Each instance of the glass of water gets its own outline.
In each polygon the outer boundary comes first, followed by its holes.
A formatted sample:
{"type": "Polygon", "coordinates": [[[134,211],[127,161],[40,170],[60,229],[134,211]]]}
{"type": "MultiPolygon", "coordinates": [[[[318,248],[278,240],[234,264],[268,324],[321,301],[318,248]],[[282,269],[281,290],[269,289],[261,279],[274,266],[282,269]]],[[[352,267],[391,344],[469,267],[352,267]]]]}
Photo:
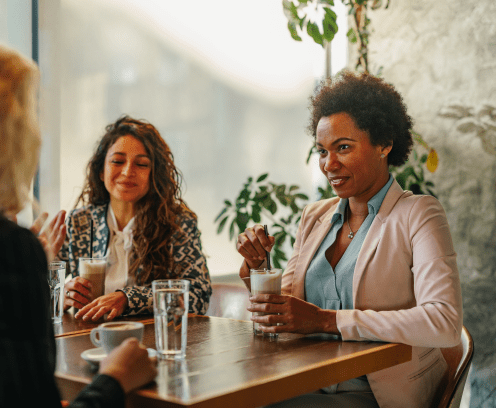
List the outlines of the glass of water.
{"type": "Polygon", "coordinates": [[[189,292],[190,280],[172,279],[170,280],[156,280],[152,282],[155,329],[155,338],[158,357],[161,359],[183,359],[186,354],[187,331],[189,300],[189,292]]]}
{"type": "Polygon", "coordinates": [[[53,324],[54,323],[62,323],[64,296],[64,290],[66,267],[66,263],[62,261],[49,262],[48,269],[48,282],[50,290],[50,311],[53,324]]]}

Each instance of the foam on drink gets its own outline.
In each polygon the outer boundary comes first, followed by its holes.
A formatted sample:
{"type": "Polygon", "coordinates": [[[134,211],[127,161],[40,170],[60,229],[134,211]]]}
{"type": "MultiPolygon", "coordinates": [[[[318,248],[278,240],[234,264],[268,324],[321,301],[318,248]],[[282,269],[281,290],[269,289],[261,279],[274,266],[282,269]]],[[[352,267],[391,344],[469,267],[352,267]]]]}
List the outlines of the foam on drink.
{"type": "Polygon", "coordinates": [[[105,283],[106,261],[105,259],[100,259],[80,258],[79,263],[79,276],[90,281],[93,285],[92,289],[92,293],[95,299],[96,298],[104,294],[105,283]]]}

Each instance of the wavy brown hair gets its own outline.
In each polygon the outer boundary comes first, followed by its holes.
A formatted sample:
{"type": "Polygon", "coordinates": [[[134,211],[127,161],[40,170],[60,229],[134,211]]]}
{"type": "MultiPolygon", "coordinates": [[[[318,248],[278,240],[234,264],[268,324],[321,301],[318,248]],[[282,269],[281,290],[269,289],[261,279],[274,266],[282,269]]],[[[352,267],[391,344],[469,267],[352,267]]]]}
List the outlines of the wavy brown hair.
{"type": "Polygon", "coordinates": [[[175,167],[172,152],[155,127],[144,120],[137,120],[128,116],[124,116],[106,127],[106,132],[100,141],[88,165],[85,186],[75,206],[88,204],[100,205],[109,203],[111,197],[99,175],[104,171],[105,158],[110,147],[122,136],[132,136],[142,143],[151,161],[150,188],[146,195],[136,203],[135,225],[135,232],[133,236],[133,254],[129,272],[135,276],[137,283],[141,285],[155,279],[171,278],[175,277],[172,249],[172,238],[175,233],[183,234],[179,224],[181,215],[186,213],[196,218],[194,213],[189,209],[181,197],[182,176],[179,170],[175,167]],[[138,277],[138,267],[141,263],[144,267],[138,277]]]}

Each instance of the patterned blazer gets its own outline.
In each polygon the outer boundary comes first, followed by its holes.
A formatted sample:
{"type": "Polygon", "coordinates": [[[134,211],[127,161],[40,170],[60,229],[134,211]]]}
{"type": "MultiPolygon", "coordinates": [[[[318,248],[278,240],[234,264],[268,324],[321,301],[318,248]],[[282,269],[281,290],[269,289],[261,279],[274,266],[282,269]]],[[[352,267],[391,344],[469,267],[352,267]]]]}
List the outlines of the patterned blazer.
{"type": "MultiPolygon", "coordinates": [[[[178,278],[190,280],[189,313],[206,314],[212,290],[205,257],[202,251],[199,231],[197,227],[197,221],[192,215],[185,213],[180,224],[183,234],[175,233],[173,237],[173,259],[178,278]]],[[[107,214],[108,204],[104,205],[90,205],[71,211],[67,218],[67,235],[64,243],[58,255],[59,259],[68,263],[68,272],[73,278],[79,275],[78,268],[78,261],[80,257],[90,257],[90,244],[93,246],[93,257],[102,257],[106,255],[110,237],[110,230],[107,224],[107,214]],[[90,219],[93,219],[94,229],[93,243],[90,243],[90,219]]],[[[144,286],[129,286],[121,289],[126,295],[128,299],[128,307],[123,314],[130,315],[153,312],[153,299],[151,286],[152,276],[148,280],[144,286]]],[[[138,276],[142,269],[142,264],[138,268],[138,276]]]]}

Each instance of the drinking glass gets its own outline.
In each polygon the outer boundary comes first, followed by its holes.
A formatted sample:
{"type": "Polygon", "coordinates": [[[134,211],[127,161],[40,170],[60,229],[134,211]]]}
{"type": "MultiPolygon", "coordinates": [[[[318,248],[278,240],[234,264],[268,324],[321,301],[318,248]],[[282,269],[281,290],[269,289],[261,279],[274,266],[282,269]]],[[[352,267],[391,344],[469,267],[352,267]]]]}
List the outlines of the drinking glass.
{"type": "Polygon", "coordinates": [[[62,323],[64,297],[64,288],[66,268],[66,263],[63,261],[54,261],[48,264],[48,282],[50,290],[50,312],[53,323],[62,323]]]}
{"type": "Polygon", "coordinates": [[[152,282],[153,300],[155,327],[156,346],[159,359],[183,359],[186,354],[187,332],[187,318],[189,306],[189,288],[190,284],[189,280],[174,279],[169,280],[156,280],[152,282]]]}
{"type": "MultiPolygon", "coordinates": [[[[273,268],[271,269],[250,269],[250,277],[251,295],[253,296],[261,294],[274,294],[281,295],[282,269],[273,268]]],[[[259,323],[253,322],[253,332],[258,335],[273,337],[277,337],[278,333],[264,333],[259,327],[259,323]]],[[[254,315],[262,315],[265,313],[253,312],[254,315]]]]}
{"type": "Polygon", "coordinates": [[[105,278],[107,266],[107,258],[105,257],[100,258],[94,257],[93,258],[87,257],[80,257],[79,260],[79,276],[90,281],[92,283],[92,287],[91,291],[94,299],[95,299],[105,294],[105,278]]]}

